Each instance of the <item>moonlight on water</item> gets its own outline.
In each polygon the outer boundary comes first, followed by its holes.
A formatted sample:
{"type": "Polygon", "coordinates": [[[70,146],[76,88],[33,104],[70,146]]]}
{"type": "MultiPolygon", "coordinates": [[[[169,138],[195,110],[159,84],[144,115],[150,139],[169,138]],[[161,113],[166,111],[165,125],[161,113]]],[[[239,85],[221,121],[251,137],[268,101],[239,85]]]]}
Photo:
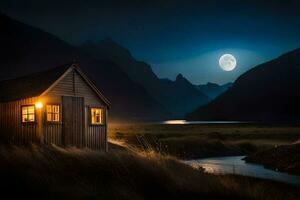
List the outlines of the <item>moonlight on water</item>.
{"type": "Polygon", "coordinates": [[[219,66],[225,71],[230,71],[234,70],[237,64],[236,58],[231,54],[225,54],[221,56],[219,60],[219,66]]]}

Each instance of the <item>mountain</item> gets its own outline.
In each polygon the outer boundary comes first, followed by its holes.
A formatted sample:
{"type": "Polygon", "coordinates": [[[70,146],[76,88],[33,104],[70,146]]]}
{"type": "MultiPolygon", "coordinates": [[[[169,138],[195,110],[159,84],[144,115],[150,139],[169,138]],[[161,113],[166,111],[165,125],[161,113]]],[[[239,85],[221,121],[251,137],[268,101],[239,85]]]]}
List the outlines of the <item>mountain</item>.
{"type": "Polygon", "coordinates": [[[200,107],[193,112],[187,115],[187,119],[198,120],[237,120],[260,121],[300,121],[300,108],[299,104],[300,100],[300,48],[291,52],[285,54],[275,59],[255,67],[243,74],[236,80],[231,88],[206,106],[200,107]]]}
{"type": "Polygon", "coordinates": [[[209,101],[209,98],[201,92],[197,91],[196,87],[192,84],[181,74],[176,77],[176,81],[172,81],[168,79],[159,79],[159,86],[157,89],[153,88],[153,94],[160,98],[166,107],[173,112],[176,117],[182,117],[186,113],[194,109],[200,105],[203,105],[209,101]]]}
{"type": "Polygon", "coordinates": [[[112,108],[110,112],[110,117],[115,119],[138,120],[144,120],[163,119],[169,117],[168,111],[149,94],[141,85],[134,81],[115,63],[108,59],[95,58],[87,54],[77,47],[71,45],[63,41],[57,37],[41,30],[17,21],[4,15],[0,14],[0,26],[1,24],[0,40],[1,46],[0,53],[1,67],[0,80],[11,78],[46,69],[61,65],[69,62],[75,59],[79,61],[82,69],[86,72],[112,103],[112,108]]]}
{"type": "Polygon", "coordinates": [[[215,83],[208,82],[207,84],[198,85],[197,88],[211,99],[214,99],[229,89],[232,85],[232,83],[222,84],[224,85],[219,85],[215,83]]]}
{"type": "Polygon", "coordinates": [[[92,55],[96,58],[108,59],[114,62],[123,69],[123,70],[131,79],[144,87],[150,95],[154,98],[165,107],[173,114],[173,117],[179,118],[184,116],[186,113],[190,112],[195,109],[199,106],[208,103],[210,99],[186,79],[182,75],[178,75],[175,81],[173,81],[166,79],[161,79],[156,76],[149,65],[144,62],[139,61],[134,58],[129,51],[110,39],[106,39],[97,43],[87,42],[80,47],[88,54],[92,55]]]}

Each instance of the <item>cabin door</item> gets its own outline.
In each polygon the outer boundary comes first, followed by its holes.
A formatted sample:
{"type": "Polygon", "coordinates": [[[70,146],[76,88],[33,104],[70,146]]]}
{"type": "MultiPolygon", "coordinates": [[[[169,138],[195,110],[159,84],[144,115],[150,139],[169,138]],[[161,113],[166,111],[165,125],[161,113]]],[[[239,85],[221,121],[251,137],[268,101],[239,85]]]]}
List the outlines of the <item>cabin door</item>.
{"type": "Polygon", "coordinates": [[[84,98],[82,97],[75,97],[63,96],[62,99],[62,126],[63,124],[62,131],[62,141],[65,146],[72,146],[83,147],[84,145],[84,138],[85,140],[84,133],[84,98]]]}

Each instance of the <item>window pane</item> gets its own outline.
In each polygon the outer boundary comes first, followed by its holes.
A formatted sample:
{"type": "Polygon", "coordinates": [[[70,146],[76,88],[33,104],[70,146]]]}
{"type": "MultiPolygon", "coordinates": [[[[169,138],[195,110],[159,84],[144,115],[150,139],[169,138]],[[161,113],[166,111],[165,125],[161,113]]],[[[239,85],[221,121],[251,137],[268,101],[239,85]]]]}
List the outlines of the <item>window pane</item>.
{"type": "Polygon", "coordinates": [[[59,114],[55,114],[54,117],[54,121],[59,121],[59,114]]]}
{"type": "Polygon", "coordinates": [[[22,115],[22,122],[27,122],[27,115],[22,115]]]}
{"type": "Polygon", "coordinates": [[[28,112],[27,111],[27,107],[23,106],[25,107],[22,107],[22,114],[27,114],[28,112]]]}
{"type": "Polygon", "coordinates": [[[26,107],[28,108],[28,114],[33,114],[34,112],[34,106],[30,106],[26,107]]]}
{"type": "Polygon", "coordinates": [[[47,105],[47,121],[54,122],[59,122],[59,105],[47,105]]]}
{"type": "Polygon", "coordinates": [[[59,106],[54,106],[55,110],[54,112],[57,113],[59,113],[59,106]]]}
{"type": "Polygon", "coordinates": [[[99,108],[91,108],[91,124],[98,125],[103,123],[103,109],[99,108]]]}
{"type": "Polygon", "coordinates": [[[51,114],[48,114],[47,112],[47,121],[51,121],[52,119],[51,114]]]}
{"type": "Polygon", "coordinates": [[[102,114],[102,109],[100,109],[99,112],[99,123],[102,124],[102,120],[103,116],[102,118],[103,112],[102,114]]]}
{"type": "Polygon", "coordinates": [[[56,113],[56,106],[54,104],[52,107],[52,113],[56,113]]]}
{"type": "Polygon", "coordinates": [[[33,122],[34,120],[34,114],[30,114],[28,115],[27,116],[27,121],[29,122],[33,122]]]}
{"type": "Polygon", "coordinates": [[[51,111],[51,106],[49,105],[47,105],[46,108],[47,113],[50,113],[51,111]]]}
{"type": "Polygon", "coordinates": [[[22,114],[21,112],[22,116],[22,122],[34,122],[35,120],[35,110],[34,106],[30,105],[31,106],[22,106],[22,112],[21,110],[22,114]]]}

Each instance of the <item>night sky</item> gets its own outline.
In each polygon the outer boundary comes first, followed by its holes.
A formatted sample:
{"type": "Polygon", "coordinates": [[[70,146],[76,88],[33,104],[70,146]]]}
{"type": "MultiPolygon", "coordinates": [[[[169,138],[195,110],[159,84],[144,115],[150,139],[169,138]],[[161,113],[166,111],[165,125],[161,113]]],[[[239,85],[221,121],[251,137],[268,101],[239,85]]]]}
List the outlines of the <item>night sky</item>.
{"type": "Polygon", "coordinates": [[[17,1],[9,0],[0,0],[0,11],[23,22],[39,27],[73,44],[81,44],[87,40],[98,41],[109,37],[129,49],[136,58],[150,64],[158,77],[174,79],[179,72],[196,84],[209,82],[224,83],[233,81],[241,74],[255,65],[276,57],[283,53],[300,47],[300,1],[293,0],[269,1],[225,0],[191,1],[187,0],[143,1],[115,1],[87,0],[83,1],[73,0],[52,0],[47,1],[37,0],[31,1],[21,0],[17,1]],[[226,72],[220,69],[218,65],[218,58],[225,53],[232,53],[237,59],[238,65],[234,71],[226,72]]]}

